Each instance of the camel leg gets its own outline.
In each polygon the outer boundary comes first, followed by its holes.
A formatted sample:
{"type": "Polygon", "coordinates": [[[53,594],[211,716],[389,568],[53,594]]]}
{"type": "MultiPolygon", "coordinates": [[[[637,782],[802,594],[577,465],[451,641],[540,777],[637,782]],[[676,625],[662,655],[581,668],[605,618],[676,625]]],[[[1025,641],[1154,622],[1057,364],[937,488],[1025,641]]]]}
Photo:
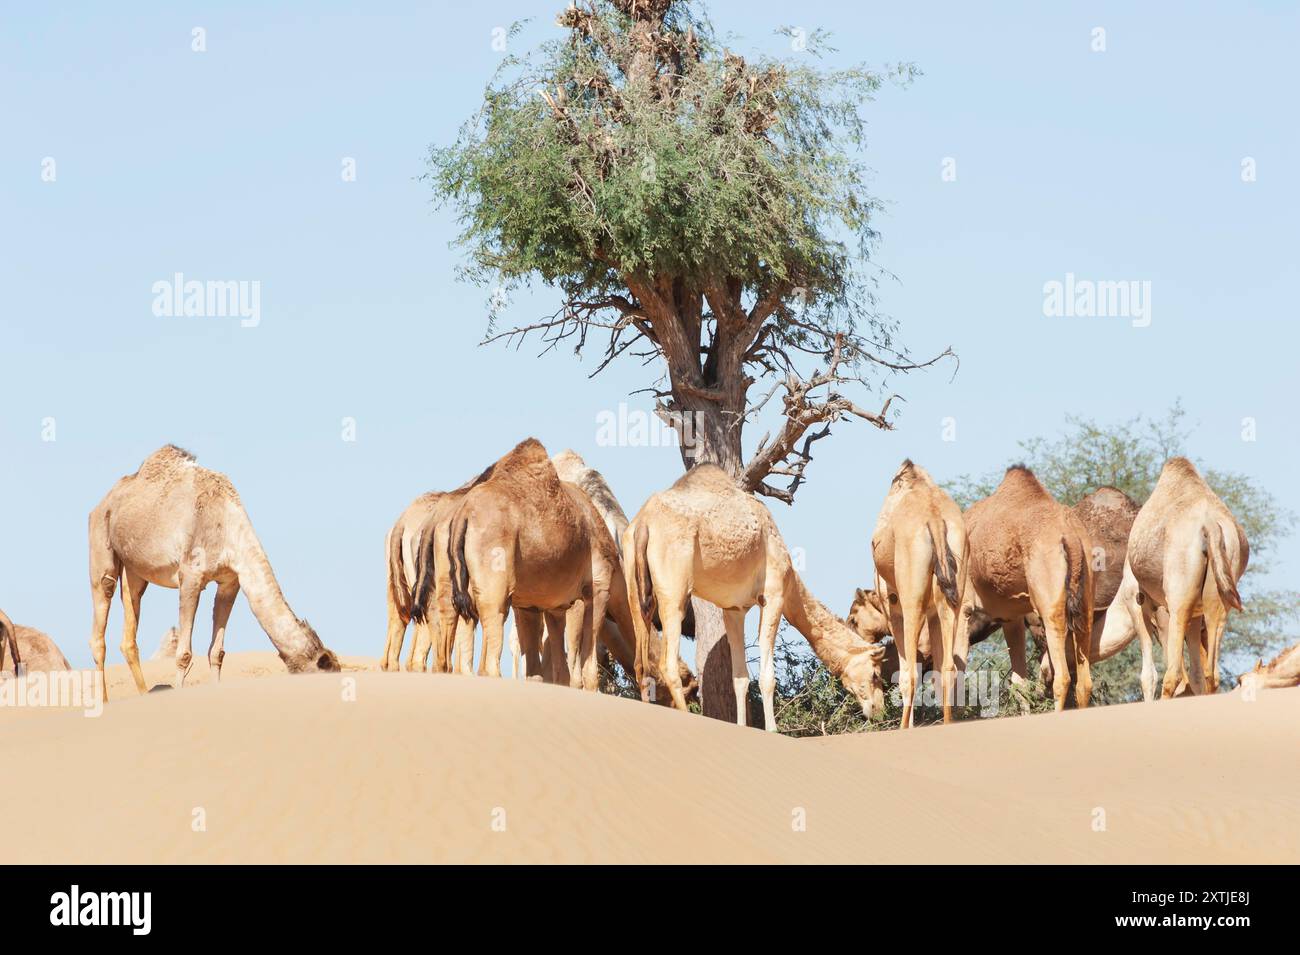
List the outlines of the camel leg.
{"type": "MultiPolygon", "coordinates": [[[[1025,623],[1022,617],[1003,623],[1002,628],[1006,641],[1010,663],[1010,679],[1013,684],[1025,684],[1027,680],[1027,672],[1025,630],[1025,623]]],[[[1057,665],[1054,659],[1052,665],[1057,665]]]]}
{"type": "Polygon", "coordinates": [[[1206,677],[1207,653],[1204,644],[1204,619],[1198,615],[1190,619],[1186,637],[1187,653],[1187,671],[1180,686],[1180,691],[1185,686],[1188,692],[1194,695],[1203,695],[1206,691],[1206,677]]]}
{"type": "Polygon", "coordinates": [[[108,698],[105,672],[106,650],[106,629],[112,597],[116,588],[118,571],[116,567],[97,576],[92,568],[92,585],[93,619],[90,645],[95,663],[100,686],[102,702],[107,702],[108,698]]]}
{"type": "Polygon", "coordinates": [[[522,610],[516,607],[514,611],[514,630],[519,644],[522,666],[522,675],[525,679],[532,678],[540,678],[543,671],[541,657],[542,629],[542,616],[538,611],[522,610]]]}
{"type": "Polygon", "coordinates": [[[192,630],[202,588],[200,583],[182,577],[179,584],[180,604],[176,661],[177,668],[176,689],[181,689],[193,663],[192,648],[192,630]]]}
{"type": "MultiPolygon", "coordinates": [[[[1172,605],[1168,608],[1169,612],[1168,630],[1165,642],[1166,660],[1166,670],[1162,685],[1161,697],[1168,698],[1174,696],[1183,675],[1183,651],[1192,610],[1191,601],[1184,597],[1177,606],[1172,605]]],[[[1191,648],[1198,656],[1200,651],[1199,646],[1191,648]]]]}
{"type": "Polygon", "coordinates": [[[236,582],[228,585],[219,585],[214,599],[213,614],[213,632],[208,657],[210,666],[214,675],[214,681],[219,683],[224,655],[224,641],[228,619],[239,591],[239,584],[236,582]]]}
{"type": "Polygon", "coordinates": [[[145,694],[148,690],[141,667],[137,642],[137,634],[139,619],[140,600],[147,586],[147,581],[124,566],[122,577],[122,597],[124,612],[124,630],[120,648],[127,662],[139,693],[145,694]]]}
{"type": "Polygon", "coordinates": [[[480,661],[480,675],[499,678],[501,674],[501,661],[504,648],[504,627],[509,604],[504,602],[483,612],[480,621],[483,632],[483,652],[480,661]]]}
{"type": "Polygon", "coordinates": [[[933,586],[932,603],[935,613],[931,619],[937,618],[937,630],[940,635],[941,647],[936,647],[934,641],[935,627],[931,624],[931,654],[938,657],[943,719],[944,724],[952,723],[952,707],[956,686],[956,670],[954,658],[954,647],[958,617],[958,613],[947,601],[937,583],[933,586]]]}
{"type": "Polygon", "coordinates": [[[602,646],[600,633],[606,618],[609,592],[607,584],[595,588],[591,601],[584,601],[587,605],[584,613],[582,634],[581,661],[583,689],[592,692],[598,692],[600,685],[600,650],[602,646]]]}
{"type": "Polygon", "coordinates": [[[1090,669],[1090,653],[1092,628],[1090,619],[1087,623],[1088,628],[1085,632],[1072,631],[1071,636],[1074,652],[1075,673],[1073,678],[1075,688],[1076,708],[1081,709],[1088,708],[1092,687],[1092,681],[1090,669]]]}
{"type": "Polygon", "coordinates": [[[442,672],[455,672],[458,667],[456,652],[460,633],[459,629],[460,619],[455,609],[449,591],[451,587],[440,580],[437,585],[435,596],[436,612],[438,619],[438,635],[442,664],[442,672]]]}
{"type": "Polygon", "coordinates": [[[1211,615],[1207,613],[1203,626],[1203,639],[1206,643],[1207,649],[1206,674],[1206,692],[1210,694],[1217,693],[1220,685],[1219,656],[1226,625],[1228,609],[1220,606],[1220,615],[1216,615],[1211,623],[1211,615]]]}
{"type": "MultiPolygon", "coordinates": [[[[759,683],[763,704],[765,729],[769,732],[776,732],[777,728],[774,709],[774,695],[776,682],[774,654],[776,637],[783,611],[783,594],[779,590],[765,595],[765,601],[761,608],[759,624],[759,646],[760,662],[759,683]]],[[[745,663],[743,649],[740,660],[745,663]]]]}
{"type": "Polygon", "coordinates": [[[657,593],[664,644],[664,654],[663,678],[667,684],[674,707],[682,711],[688,711],[683,690],[679,665],[680,653],[681,627],[689,594],[684,596],[678,595],[671,597],[661,593],[657,593]]]}
{"type": "Polygon", "coordinates": [[[381,669],[386,671],[399,669],[401,648],[404,640],[407,621],[403,616],[394,599],[391,586],[387,590],[387,599],[388,619],[386,641],[384,655],[380,662],[381,669]]]}
{"type": "Polygon", "coordinates": [[[736,701],[737,724],[742,726],[747,725],[747,700],[750,677],[747,661],[744,626],[745,620],[745,612],[741,610],[724,610],[723,617],[731,664],[733,689],[736,701]]]}
{"type": "Polygon", "coordinates": [[[1132,603],[1128,608],[1131,620],[1139,639],[1142,660],[1140,674],[1140,684],[1145,702],[1152,702],[1154,698],[1155,668],[1152,647],[1151,627],[1155,624],[1144,611],[1144,607],[1132,603]]]}
{"type": "Polygon", "coordinates": [[[455,654],[457,658],[457,670],[460,674],[468,676],[474,675],[473,664],[475,638],[475,625],[473,621],[459,616],[456,618],[454,644],[455,654]]]}
{"type": "Polygon", "coordinates": [[[411,654],[407,661],[406,670],[410,672],[427,672],[429,656],[434,642],[433,628],[437,622],[431,618],[422,623],[416,621],[414,629],[411,654]]]}
{"type": "MultiPolygon", "coordinates": [[[[1065,594],[1059,583],[1045,593],[1042,588],[1035,588],[1031,580],[1031,602],[1042,621],[1053,674],[1052,688],[1056,711],[1062,711],[1065,707],[1066,700],[1071,681],[1067,651],[1069,633],[1066,621],[1065,594]]],[[[1023,641],[1019,661],[1023,674],[1024,660],[1023,641]]],[[[1023,635],[1023,621],[1018,621],[1019,632],[1023,635]]]]}
{"type": "Polygon", "coordinates": [[[568,672],[568,685],[575,689],[581,689],[583,685],[582,660],[583,624],[588,608],[588,600],[578,600],[564,614],[564,642],[565,656],[568,672]]]}
{"type": "Polygon", "coordinates": [[[542,656],[541,668],[546,682],[567,686],[570,682],[570,671],[568,665],[565,640],[565,613],[546,612],[544,616],[545,626],[545,639],[542,656]]]}

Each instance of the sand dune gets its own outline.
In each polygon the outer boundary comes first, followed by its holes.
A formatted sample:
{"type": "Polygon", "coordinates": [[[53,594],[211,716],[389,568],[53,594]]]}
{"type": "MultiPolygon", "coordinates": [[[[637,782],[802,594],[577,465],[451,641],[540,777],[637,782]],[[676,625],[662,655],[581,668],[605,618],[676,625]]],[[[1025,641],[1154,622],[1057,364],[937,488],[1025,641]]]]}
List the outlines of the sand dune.
{"type": "MultiPolygon", "coordinates": [[[[49,710],[0,709],[0,766],[22,823],[0,842],[0,860],[8,862],[737,862],[982,863],[1015,862],[1296,862],[1300,848],[1300,690],[1275,690],[1247,704],[1239,694],[818,740],[791,740],[619,699],[515,681],[360,671],[374,661],[346,660],[358,670],[336,675],[285,678],[275,655],[231,654],[222,686],[204,685],[206,664],[195,664],[196,686],[138,697],[123,666],[110,668],[110,703],[100,718],[49,710]],[[1105,831],[1093,831],[1098,809],[1105,812],[1105,831]]],[[[146,668],[152,683],[171,679],[170,664],[153,660],[146,668]]]]}

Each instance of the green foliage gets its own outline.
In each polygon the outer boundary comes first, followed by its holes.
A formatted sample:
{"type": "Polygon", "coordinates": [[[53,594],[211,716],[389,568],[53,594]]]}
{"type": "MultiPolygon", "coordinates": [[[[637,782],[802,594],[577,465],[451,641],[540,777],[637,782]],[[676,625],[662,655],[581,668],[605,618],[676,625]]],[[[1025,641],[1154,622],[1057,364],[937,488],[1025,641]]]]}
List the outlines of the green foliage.
{"type": "MultiPolygon", "coordinates": [[[[1140,504],[1149,497],[1166,459],[1183,454],[1190,432],[1181,403],[1176,403],[1162,419],[1139,416],[1110,427],[1080,417],[1069,417],[1064,432],[1056,439],[1035,438],[1020,442],[1021,458],[1058,501],[1071,506],[1099,487],[1109,484],[1123,491],[1140,504]]],[[[1300,616],[1300,592],[1259,589],[1254,583],[1268,568],[1268,556],[1295,525],[1295,516],[1279,505],[1275,497],[1247,475],[1208,468],[1197,462],[1198,470],[1243,526],[1250,545],[1250,560],[1241,588],[1244,610],[1230,614],[1224,644],[1226,684],[1236,672],[1247,668],[1255,657],[1267,657],[1296,639],[1292,628],[1300,616]]],[[[1106,676],[1108,689],[1120,698],[1136,691],[1136,671],[1140,663],[1135,646],[1099,666],[1094,674],[1106,676]]],[[[964,474],[946,488],[963,508],[991,494],[1003,477],[999,472],[974,477],[964,474]]]]}
{"type": "MultiPolygon", "coordinates": [[[[629,276],[673,278],[700,289],[711,282],[739,282],[753,299],[776,287],[798,289],[803,322],[850,326],[869,311],[875,279],[860,270],[876,236],[870,221],[880,203],[867,193],[867,168],[855,157],[864,137],[863,106],[885,78],[867,69],[821,70],[814,66],[826,43],[820,32],[809,38],[809,52],[788,63],[761,56],[749,62],[723,49],[696,3],[667,2],[654,56],[648,56],[641,26],[610,0],[564,10],[558,21],[569,33],[524,57],[509,57],[488,86],[481,110],[463,127],[455,143],[431,149],[427,176],[438,199],[459,211],[470,279],[508,289],[535,277],[564,291],[568,301],[625,293],[629,276]]],[[[907,82],[917,70],[903,65],[888,75],[907,82]]]]}

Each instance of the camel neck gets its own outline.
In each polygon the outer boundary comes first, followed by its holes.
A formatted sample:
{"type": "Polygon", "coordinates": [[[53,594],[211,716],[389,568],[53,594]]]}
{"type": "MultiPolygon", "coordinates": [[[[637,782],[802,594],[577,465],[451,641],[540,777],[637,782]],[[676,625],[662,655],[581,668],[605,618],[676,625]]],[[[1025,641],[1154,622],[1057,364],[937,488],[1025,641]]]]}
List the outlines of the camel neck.
{"type": "Polygon", "coordinates": [[[796,572],[792,568],[788,573],[783,612],[788,622],[805,637],[815,653],[834,675],[841,676],[854,643],[860,640],[845,624],[809,592],[796,572]]]}
{"type": "Polygon", "coordinates": [[[238,577],[240,586],[255,617],[282,656],[294,655],[302,649],[297,646],[301,625],[285,599],[267,557],[245,517],[245,527],[239,551],[238,577]]]}

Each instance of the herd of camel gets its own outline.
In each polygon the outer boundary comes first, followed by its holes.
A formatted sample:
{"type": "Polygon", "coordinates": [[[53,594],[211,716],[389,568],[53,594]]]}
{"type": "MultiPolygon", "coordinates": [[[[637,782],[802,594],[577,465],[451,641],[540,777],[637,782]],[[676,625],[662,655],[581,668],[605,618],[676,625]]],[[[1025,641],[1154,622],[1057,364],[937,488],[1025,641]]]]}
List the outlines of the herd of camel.
{"type": "MultiPolygon", "coordinates": [[[[388,624],[381,669],[397,670],[408,626],[415,625],[406,670],[432,670],[472,674],[476,629],[483,633],[478,675],[500,676],[507,614],[515,613],[511,643],[516,675],[598,691],[602,656],[607,653],[635,680],[643,700],[686,710],[699,685],[680,657],[680,637],[693,632],[692,596],[719,607],[728,639],[738,720],[744,723],[750,678],[745,649],[745,614],[758,605],[759,680],[765,727],[774,731],[775,640],[782,617],[797,630],[870,718],[883,707],[886,687],[897,679],[903,707],[901,726],[912,727],[919,668],[930,669],[938,680],[945,723],[951,720],[956,679],[971,645],[1001,629],[1006,638],[1013,682],[1026,681],[1025,633],[1045,648],[1039,669],[1060,711],[1073,685],[1076,706],[1088,706],[1092,665],[1141,640],[1143,698],[1155,698],[1154,635],[1166,649],[1162,697],[1218,690],[1220,649],[1229,611],[1242,609],[1237,584],[1248,563],[1249,546],[1240,524],[1185,457],[1167,461],[1151,496],[1141,507],[1116,488],[1101,487],[1071,509],[1057,502],[1026,467],[1011,467],[994,493],[963,512],[920,466],[905,460],[891,482],[871,540],[876,586],[857,590],[847,619],[840,619],[807,591],[768,509],[713,464],[701,464],[649,499],[629,522],[605,479],[570,450],[551,457],[538,441],[529,438],[456,491],[424,493],[402,512],[386,540],[388,624]]],[[[192,633],[200,592],[216,583],[209,665],[219,681],[228,616],[240,590],[290,673],[340,671],[339,659],[289,606],[231,481],[170,444],[150,455],[135,474],[121,478],[89,516],[90,576],[94,615],[90,642],[104,697],[105,633],[111,600],[120,584],[124,615],[122,651],[140,693],[148,692],[136,643],[141,598],[150,583],[180,591],[180,620],[171,637],[179,688],[193,664],[192,633]]],[[[0,672],[68,669],[68,662],[49,638],[0,614],[0,672]]],[[[1299,644],[1249,674],[1260,687],[1300,684],[1299,644]]]]}

